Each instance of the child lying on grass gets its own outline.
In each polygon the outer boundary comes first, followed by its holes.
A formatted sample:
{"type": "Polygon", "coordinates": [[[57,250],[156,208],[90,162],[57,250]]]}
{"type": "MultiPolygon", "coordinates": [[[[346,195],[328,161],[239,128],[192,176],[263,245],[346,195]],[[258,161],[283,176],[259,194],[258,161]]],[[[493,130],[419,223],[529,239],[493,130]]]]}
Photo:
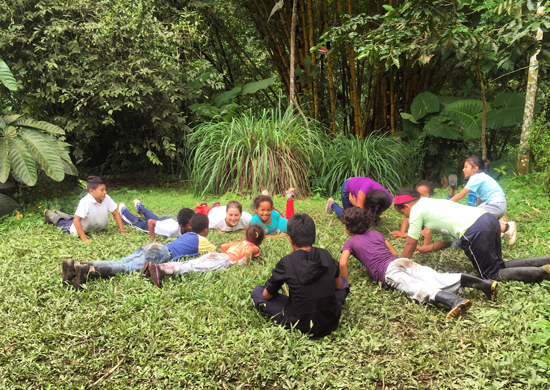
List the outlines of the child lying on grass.
{"type": "Polygon", "coordinates": [[[119,213],[121,214],[123,223],[135,227],[140,230],[149,234],[153,243],[156,239],[156,235],[161,235],[167,237],[175,236],[179,237],[184,233],[191,231],[190,221],[195,212],[188,208],[183,208],[178,212],[177,221],[169,217],[158,217],[150,211],[136,198],[133,202],[137,212],[142,214],[145,220],[141,219],[130,212],[124,203],[119,203],[119,213]]]}
{"type": "Polygon", "coordinates": [[[346,280],[340,277],[339,265],[325,249],[313,247],[316,237],[315,223],[308,214],[296,214],[288,222],[288,236],[293,252],[280,260],[272,271],[272,275],[263,286],[258,286],[253,290],[251,295],[255,308],[288,328],[295,326],[299,330],[317,337],[324,337],[338,328],[342,307],[349,292],[349,287],[346,280]],[[278,292],[285,282],[290,290],[288,297],[278,292]]]}
{"type": "Polygon", "coordinates": [[[230,232],[247,229],[250,225],[252,216],[247,212],[243,212],[241,204],[237,201],[231,201],[225,206],[221,206],[213,208],[208,212],[209,222],[209,228],[220,231],[221,233],[230,232]]]}
{"type": "Polygon", "coordinates": [[[222,244],[221,248],[223,253],[212,252],[195,259],[188,260],[183,262],[171,262],[159,264],[150,262],[145,265],[142,270],[142,276],[150,276],[151,283],[161,288],[164,276],[182,275],[191,272],[205,272],[228,268],[232,265],[237,264],[248,264],[251,259],[260,255],[260,251],[259,247],[264,239],[264,231],[260,226],[256,225],[248,228],[245,232],[246,239],[242,241],[222,244]]]}
{"type": "Polygon", "coordinates": [[[184,256],[197,256],[201,253],[215,251],[216,248],[205,238],[208,233],[208,218],[205,214],[196,213],[191,219],[191,232],[186,233],[167,245],[162,245],[154,243],[143,246],[130,255],[118,261],[109,261],[75,262],[72,260],[64,260],[62,263],[62,282],[65,284],[72,282],[73,287],[78,290],[91,278],[102,277],[109,277],[121,273],[129,273],[141,270],[145,264],[149,262],[157,264],[166,263],[180,258],[184,256]]]}
{"type": "Polygon", "coordinates": [[[79,236],[84,244],[88,244],[89,240],[85,233],[91,230],[103,230],[108,224],[108,213],[111,212],[119,228],[121,234],[127,233],[123,226],[122,220],[117,210],[117,204],[106,194],[106,185],[103,179],[97,176],[89,176],[87,179],[87,186],[88,194],[81,199],[74,216],[56,210],[52,211],[47,209],[44,212],[45,218],[45,222],[61,228],[63,232],[79,236]]]}
{"type": "Polygon", "coordinates": [[[483,291],[489,300],[495,301],[497,293],[497,282],[486,281],[471,275],[456,273],[439,273],[431,268],[420,265],[406,258],[397,258],[397,252],[379,231],[369,230],[371,223],[369,216],[365,210],[355,207],[344,211],[342,218],[346,231],[351,237],[343,246],[340,262],[341,275],[348,281],[348,270],[347,265],[350,255],[356,257],[367,269],[375,281],[394,288],[402,292],[409,297],[420,302],[440,303],[450,309],[445,319],[457,318],[471,307],[472,301],[460,297],[454,294],[462,292],[464,287],[470,287],[483,291]]]}
{"type": "Polygon", "coordinates": [[[273,200],[269,195],[263,193],[254,199],[254,206],[256,213],[251,220],[251,225],[259,225],[265,230],[268,235],[274,235],[281,234],[281,236],[285,236],[287,229],[287,222],[294,214],[294,199],[295,189],[292,188],[286,191],[287,200],[286,209],[286,218],[280,214],[277,210],[273,209],[273,200]]]}

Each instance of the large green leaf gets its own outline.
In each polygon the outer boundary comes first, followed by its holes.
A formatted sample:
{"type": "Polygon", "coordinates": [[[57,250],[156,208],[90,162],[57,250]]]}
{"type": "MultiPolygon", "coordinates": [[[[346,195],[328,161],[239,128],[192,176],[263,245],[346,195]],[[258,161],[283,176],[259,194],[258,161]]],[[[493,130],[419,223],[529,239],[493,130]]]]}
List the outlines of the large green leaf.
{"type": "Polygon", "coordinates": [[[67,142],[60,141],[56,138],[52,136],[44,136],[56,150],[62,160],[63,167],[65,174],[76,176],[78,175],[78,170],[73,164],[69,154],[68,146],[71,146],[67,142]]]}
{"type": "MultiPolygon", "coordinates": [[[[493,129],[498,129],[511,126],[521,123],[522,124],[525,106],[525,95],[517,93],[500,93],[495,99],[493,103],[494,110],[487,113],[487,127],[493,129]]],[[[534,112],[536,115],[540,110],[540,104],[535,103],[534,112]]]]}
{"type": "Polygon", "coordinates": [[[188,107],[190,109],[197,112],[198,113],[206,116],[213,117],[220,114],[220,109],[214,106],[207,104],[200,103],[196,103],[188,107]]]}
{"type": "Polygon", "coordinates": [[[404,132],[409,138],[412,141],[416,140],[420,134],[421,131],[418,125],[414,123],[410,120],[406,119],[403,116],[402,126],[403,124],[403,130],[404,132]]]}
{"type": "Polygon", "coordinates": [[[460,134],[458,129],[456,125],[450,125],[448,122],[449,118],[441,116],[435,116],[428,121],[424,126],[424,130],[430,135],[443,138],[456,140],[460,138],[460,134]]]}
{"type": "Polygon", "coordinates": [[[13,91],[17,90],[17,83],[13,75],[13,74],[7,64],[1,59],[0,60],[0,82],[4,85],[9,89],[13,91]]]}
{"type": "Polygon", "coordinates": [[[23,115],[14,114],[16,115],[10,115],[3,117],[3,121],[4,120],[6,124],[9,124],[15,121],[21,117],[23,115]]]}
{"type": "Polygon", "coordinates": [[[10,170],[9,146],[6,139],[0,138],[0,182],[6,182],[9,176],[10,170]]]}
{"type": "Polygon", "coordinates": [[[232,89],[232,90],[224,92],[217,96],[214,100],[214,106],[218,107],[219,108],[221,104],[237,96],[241,91],[241,87],[236,87],[232,89]]]}
{"type": "Polygon", "coordinates": [[[241,94],[243,95],[248,94],[252,94],[260,90],[262,90],[268,87],[275,82],[276,78],[274,77],[270,77],[272,78],[265,79],[260,81],[247,84],[246,84],[242,87],[241,94]]]}
{"type": "Polygon", "coordinates": [[[61,128],[57,126],[44,121],[39,121],[32,119],[23,119],[15,121],[15,125],[24,127],[28,127],[45,131],[52,134],[63,135],[65,134],[65,131],[61,128]]]}
{"type": "Polygon", "coordinates": [[[2,216],[10,214],[19,207],[16,201],[10,197],[6,195],[2,194],[0,194],[0,216],[2,216]]]}
{"type": "Polygon", "coordinates": [[[412,103],[411,108],[411,113],[414,119],[417,120],[422,118],[429,113],[434,113],[439,111],[439,100],[437,96],[432,93],[428,92],[423,92],[416,96],[412,103]]]}
{"type": "Polygon", "coordinates": [[[29,186],[35,186],[37,179],[37,173],[35,161],[29,149],[25,143],[21,138],[17,137],[9,140],[9,151],[12,169],[22,182],[29,186]]]}
{"type": "Polygon", "coordinates": [[[480,100],[468,99],[461,100],[448,104],[445,108],[442,113],[445,116],[451,117],[460,128],[461,134],[463,137],[470,138],[479,138],[481,135],[481,118],[483,109],[483,105],[480,100]]]}
{"type": "Polygon", "coordinates": [[[61,159],[55,148],[50,143],[42,134],[32,130],[24,130],[21,135],[22,138],[26,143],[34,157],[48,176],[57,181],[61,181],[65,176],[61,159]]]}

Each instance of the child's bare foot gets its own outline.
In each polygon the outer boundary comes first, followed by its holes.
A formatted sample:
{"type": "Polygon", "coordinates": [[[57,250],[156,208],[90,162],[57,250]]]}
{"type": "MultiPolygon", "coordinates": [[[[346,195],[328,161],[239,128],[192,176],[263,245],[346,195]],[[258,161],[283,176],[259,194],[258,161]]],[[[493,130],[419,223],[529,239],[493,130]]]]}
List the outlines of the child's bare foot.
{"type": "Polygon", "coordinates": [[[286,197],[289,198],[293,198],[295,194],[295,188],[289,188],[285,193],[286,197]]]}

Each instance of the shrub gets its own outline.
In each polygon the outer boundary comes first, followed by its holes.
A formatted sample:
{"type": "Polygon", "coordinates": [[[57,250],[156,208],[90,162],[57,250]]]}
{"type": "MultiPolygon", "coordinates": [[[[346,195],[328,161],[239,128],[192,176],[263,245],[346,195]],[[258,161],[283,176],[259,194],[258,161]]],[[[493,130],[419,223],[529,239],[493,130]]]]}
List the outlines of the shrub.
{"type": "Polygon", "coordinates": [[[535,120],[532,126],[532,136],[530,143],[531,150],[533,157],[534,167],[541,172],[541,179],[544,185],[542,186],[548,191],[550,191],[550,131],[546,122],[546,112],[542,112],[535,120]]]}
{"type": "Polygon", "coordinates": [[[310,121],[308,127],[300,115],[295,115],[291,109],[284,111],[280,107],[264,110],[259,119],[250,111],[228,122],[224,121],[205,123],[196,127],[187,139],[192,157],[192,170],[191,177],[197,193],[202,194],[209,192],[219,194],[229,191],[233,192],[250,190],[254,195],[267,187],[272,193],[281,193],[290,187],[295,187],[299,195],[306,196],[310,194],[309,171],[313,155],[323,156],[327,139],[324,131],[317,123],[310,121]]]}
{"type": "Polygon", "coordinates": [[[324,173],[320,184],[332,194],[338,192],[342,183],[350,177],[370,177],[388,189],[394,191],[401,188],[405,185],[413,182],[417,177],[420,167],[421,160],[416,157],[411,146],[407,143],[390,139],[385,135],[379,136],[371,134],[362,140],[357,136],[337,136],[325,153],[324,173]]]}

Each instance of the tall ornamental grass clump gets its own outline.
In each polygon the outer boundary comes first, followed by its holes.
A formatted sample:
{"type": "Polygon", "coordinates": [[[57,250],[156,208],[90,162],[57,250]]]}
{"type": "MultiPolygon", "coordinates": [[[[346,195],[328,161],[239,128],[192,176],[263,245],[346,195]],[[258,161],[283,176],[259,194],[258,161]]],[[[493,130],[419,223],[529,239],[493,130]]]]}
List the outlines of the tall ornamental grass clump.
{"type": "Polygon", "coordinates": [[[370,134],[362,140],[357,136],[337,136],[325,151],[325,158],[323,166],[322,179],[320,180],[321,186],[332,194],[339,192],[342,182],[351,177],[369,177],[390,190],[394,191],[410,184],[417,179],[421,161],[415,155],[411,146],[407,143],[400,141],[395,141],[386,135],[376,135],[370,134]]]}
{"type": "Polygon", "coordinates": [[[251,191],[255,195],[265,188],[275,194],[280,194],[290,187],[295,187],[299,195],[306,196],[310,194],[309,171],[312,164],[312,155],[324,157],[324,149],[327,144],[327,138],[322,128],[315,122],[309,122],[309,128],[301,116],[293,113],[292,109],[283,110],[279,107],[274,109],[265,109],[259,117],[249,111],[230,121],[204,123],[196,127],[189,137],[188,142],[192,158],[191,178],[197,194],[211,193],[220,194],[228,191],[237,192],[251,191]]]}

